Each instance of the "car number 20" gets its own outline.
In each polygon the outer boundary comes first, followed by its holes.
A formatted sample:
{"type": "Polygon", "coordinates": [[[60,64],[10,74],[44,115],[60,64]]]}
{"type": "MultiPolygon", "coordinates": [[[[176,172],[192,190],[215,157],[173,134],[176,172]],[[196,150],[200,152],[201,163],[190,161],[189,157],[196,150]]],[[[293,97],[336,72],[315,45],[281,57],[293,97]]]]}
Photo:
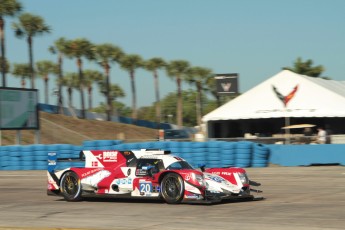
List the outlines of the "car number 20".
{"type": "Polygon", "coordinates": [[[152,191],[152,183],[141,183],[139,184],[140,188],[140,193],[151,193],[152,191]]]}

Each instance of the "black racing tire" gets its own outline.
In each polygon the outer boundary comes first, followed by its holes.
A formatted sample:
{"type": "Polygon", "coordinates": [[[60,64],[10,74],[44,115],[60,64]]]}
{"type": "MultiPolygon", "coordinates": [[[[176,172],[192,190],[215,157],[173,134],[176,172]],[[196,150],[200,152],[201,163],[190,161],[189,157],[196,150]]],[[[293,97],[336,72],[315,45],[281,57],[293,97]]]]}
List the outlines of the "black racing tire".
{"type": "Polygon", "coordinates": [[[81,193],[82,195],[82,191],[80,179],[78,175],[74,172],[73,171],[69,171],[65,173],[64,173],[60,183],[60,189],[61,193],[65,199],[65,200],[70,201],[80,201],[82,198],[81,193]]]}
{"type": "Polygon", "coordinates": [[[169,204],[180,204],[184,196],[184,182],[181,176],[175,173],[169,173],[162,179],[161,184],[161,197],[169,204]]]}

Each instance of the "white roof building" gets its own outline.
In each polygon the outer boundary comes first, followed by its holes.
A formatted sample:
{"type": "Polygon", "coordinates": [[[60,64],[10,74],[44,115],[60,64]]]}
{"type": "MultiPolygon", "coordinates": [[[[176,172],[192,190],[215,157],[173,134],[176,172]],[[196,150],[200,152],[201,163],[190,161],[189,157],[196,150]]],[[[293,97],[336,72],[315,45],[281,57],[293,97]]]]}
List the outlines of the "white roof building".
{"type": "Polygon", "coordinates": [[[335,118],[333,117],[345,118],[345,81],[326,80],[321,78],[316,78],[298,74],[287,70],[283,70],[265,81],[220,107],[205,115],[202,119],[205,124],[214,121],[227,121],[232,120],[255,119],[283,118],[287,117],[294,118],[335,118]]]}

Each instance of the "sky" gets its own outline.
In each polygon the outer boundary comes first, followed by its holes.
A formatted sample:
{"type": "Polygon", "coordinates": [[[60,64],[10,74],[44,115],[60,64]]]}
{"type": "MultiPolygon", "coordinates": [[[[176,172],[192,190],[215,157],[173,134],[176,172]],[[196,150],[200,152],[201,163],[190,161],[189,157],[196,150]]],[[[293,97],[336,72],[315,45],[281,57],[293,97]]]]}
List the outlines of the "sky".
{"type": "MultiPolygon", "coordinates": [[[[76,0],[21,0],[25,12],[41,16],[51,28],[51,33],[34,38],[33,43],[34,61],[47,60],[56,61],[57,57],[51,54],[48,49],[58,38],[63,37],[67,39],[86,38],[95,44],[110,43],[121,47],[126,54],[138,54],[145,60],[155,57],[160,57],[167,61],[178,60],[186,60],[193,66],[209,67],[215,74],[239,73],[239,91],[243,93],[281,71],[283,67],[292,66],[299,56],[304,60],[311,59],[315,65],[323,65],[325,69],[324,75],[336,80],[345,81],[345,1],[341,0],[221,0],[76,0]]],[[[5,37],[6,41],[6,55],[10,63],[28,63],[28,49],[26,41],[15,37],[11,24],[18,19],[6,17],[5,37]]],[[[151,105],[155,100],[152,73],[139,69],[136,73],[137,103],[138,107],[151,105]]],[[[129,74],[114,63],[111,70],[111,82],[120,85],[126,93],[126,97],[118,100],[130,107],[132,98],[130,87],[129,74]]],[[[163,70],[159,72],[161,98],[172,92],[176,92],[176,84],[163,70]]],[[[64,72],[78,72],[74,59],[65,59],[63,68],[64,72]]],[[[20,81],[9,74],[7,78],[7,87],[20,87],[20,81]]],[[[95,85],[93,105],[106,101],[95,85]]],[[[56,96],[53,95],[55,76],[51,76],[50,85],[50,104],[56,104],[56,96]]],[[[85,59],[83,68],[102,71],[101,67],[85,59]]],[[[37,78],[36,85],[40,93],[40,103],[44,102],[43,81],[37,78]]],[[[80,108],[79,92],[73,91],[74,106],[80,108]]],[[[194,87],[190,85],[183,84],[183,90],[194,87]]],[[[68,100],[64,90],[64,100],[68,100]]]]}

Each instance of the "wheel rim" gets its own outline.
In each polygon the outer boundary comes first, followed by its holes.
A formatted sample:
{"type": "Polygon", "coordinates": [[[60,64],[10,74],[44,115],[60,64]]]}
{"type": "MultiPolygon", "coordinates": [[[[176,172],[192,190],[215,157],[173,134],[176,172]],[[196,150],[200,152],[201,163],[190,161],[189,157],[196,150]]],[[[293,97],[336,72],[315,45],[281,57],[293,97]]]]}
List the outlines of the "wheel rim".
{"type": "Polygon", "coordinates": [[[167,178],[164,184],[164,193],[167,194],[165,195],[171,199],[176,200],[177,200],[180,198],[181,194],[182,186],[180,182],[177,178],[173,177],[168,177],[170,178],[167,178]]]}
{"type": "Polygon", "coordinates": [[[70,175],[66,175],[64,186],[64,190],[68,195],[73,196],[77,193],[78,189],[78,181],[75,177],[70,175]]]}

